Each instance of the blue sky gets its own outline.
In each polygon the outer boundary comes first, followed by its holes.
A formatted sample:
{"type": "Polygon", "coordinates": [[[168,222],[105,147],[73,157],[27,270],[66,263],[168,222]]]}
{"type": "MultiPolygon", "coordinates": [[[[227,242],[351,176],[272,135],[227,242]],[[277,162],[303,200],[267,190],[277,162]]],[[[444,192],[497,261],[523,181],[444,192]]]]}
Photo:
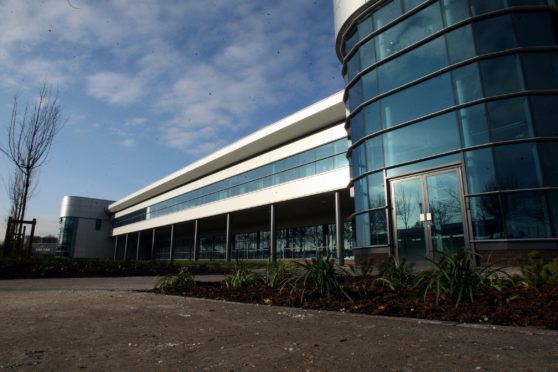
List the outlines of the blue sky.
{"type": "MultiPolygon", "coordinates": [[[[331,0],[208,0],[156,1],[129,0],[115,1],[51,0],[37,1],[3,0],[0,4],[0,92],[1,142],[4,138],[14,94],[18,94],[20,102],[32,101],[44,81],[57,89],[67,122],[63,130],[57,138],[48,163],[41,169],[38,188],[30,202],[27,217],[39,219],[38,234],[57,234],[60,203],[63,195],[77,195],[116,200],[278,119],[342,89],[339,63],[335,56],[331,0]]],[[[5,217],[9,209],[4,185],[13,169],[3,156],[0,160],[0,213],[2,217],[0,232],[3,238],[5,217]]]]}

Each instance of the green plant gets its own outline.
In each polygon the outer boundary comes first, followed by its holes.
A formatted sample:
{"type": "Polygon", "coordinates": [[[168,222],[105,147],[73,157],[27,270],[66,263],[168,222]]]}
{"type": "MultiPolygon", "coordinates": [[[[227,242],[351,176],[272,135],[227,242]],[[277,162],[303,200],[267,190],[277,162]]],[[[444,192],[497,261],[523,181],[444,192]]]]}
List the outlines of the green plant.
{"type": "Polygon", "coordinates": [[[265,285],[271,288],[279,288],[283,286],[292,278],[294,271],[293,266],[283,262],[280,262],[275,265],[269,264],[268,265],[262,279],[265,285]]]}
{"type": "Polygon", "coordinates": [[[359,266],[360,270],[360,274],[365,277],[370,276],[373,274],[374,266],[374,258],[372,257],[367,257],[366,259],[361,262],[359,266]]]}
{"type": "Polygon", "coordinates": [[[437,261],[428,260],[434,264],[434,267],[419,274],[416,282],[416,286],[424,288],[424,298],[429,292],[434,291],[437,305],[442,294],[456,301],[456,307],[464,298],[468,298],[472,304],[477,295],[488,288],[493,288],[497,290],[504,288],[506,280],[510,280],[507,284],[513,285],[509,275],[500,268],[496,268],[492,265],[480,267],[476,266],[471,259],[471,252],[465,250],[461,250],[453,254],[449,255],[442,253],[437,261]]]}
{"type": "Polygon", "coordinates": [[[163,293],[165,293],[171,290],[181,291],[189,288],[194,285],[194,279],[188,268],[189,267],[182,267],[177,275],[168,275],[163,277],[159,279],[155,287],[163,293]]]}
{"type": "Polygon", "coordinates": [[[552,261],[547,263],[543,260],[538,251],[534,251],[529,253],[527,261],[522,258],[518,259],[523,277],[528,284],[534,286],[538,286],[546,284],[558,284],[558,258],[552,261]]]}
{"type": "Polygon", "coordinates": [[[284,284],[291,284],[293,287],[301,290],[301,303],[306,293],[311,295],[315,294],[329,298],[343,296],[352,301],[346,289],[347,287],[349,274],[336,264],[330,253],[324,258],[318,250],[316,257],[311,259],[311,261],[305,260],[302,262],[295,261],[294,263],[298,268],[291,278],[284,284]]]}
{"type": "Polygon", "coordinates": [[[262,276],[257,273],[249,271],[246,265],[242,262],[236,262],[234,270],[232,275],[228,277],[223,281],[223,285],[227,288],[239,288],[257,285],[263,282],[262,276]]]}
{"type": "Polygon", "coordinates": [[[383,285],[393,289],[407,287],[412,285],[415,279],[415,274],[413,270],[414,264],[407,262],[405,257],[397,259],[394,255],[380,264],[380,272],[378,278],[374,279],[373,285],[383,285]]]}

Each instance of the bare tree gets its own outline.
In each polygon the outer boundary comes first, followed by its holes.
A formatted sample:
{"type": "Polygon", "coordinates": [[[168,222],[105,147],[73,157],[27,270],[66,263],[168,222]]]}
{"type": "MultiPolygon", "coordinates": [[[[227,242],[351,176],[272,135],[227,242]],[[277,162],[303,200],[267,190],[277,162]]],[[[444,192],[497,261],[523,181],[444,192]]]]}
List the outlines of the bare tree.
{"type": "MultiPolygon", "coordinates": [[[[14,97],[11,118],[7,130],[6,144],[0,145],[0,149],[15,166],[19,175],[14,176],[14,195],[17,195],[14,212],[18,215],[14,218],[24,219],[27,206],[38,170],[46,161],[56,135],[61,129],[63,125],[62,110],[57,97],[44,83],[32,108],[28,104],[21,115],[19,111],[18,97],[14,97]]],[[[13,189],[10,185],[10,195],[13,189]]]]}

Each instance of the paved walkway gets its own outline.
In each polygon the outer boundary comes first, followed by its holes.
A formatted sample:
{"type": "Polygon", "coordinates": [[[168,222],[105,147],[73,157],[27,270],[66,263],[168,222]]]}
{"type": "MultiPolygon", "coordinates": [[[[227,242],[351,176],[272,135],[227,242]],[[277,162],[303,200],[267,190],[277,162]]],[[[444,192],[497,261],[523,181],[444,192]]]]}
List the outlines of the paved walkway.
{"type": "Polygon", "coordinates": [[[150,278],[134,278],[49,279],[22,281],[0,281],[0,369],[55,371],[86,369],[95,370],[156,370],[265,371],[272,370],[305,371],[358,371],[419,370],[508,371],[513,370],[558,371],[558,332],[524,328],[463,326],[450,323],[420,321],[223,302],[136,292],[128,289],[145,289],[154,279],[150,278]]]}

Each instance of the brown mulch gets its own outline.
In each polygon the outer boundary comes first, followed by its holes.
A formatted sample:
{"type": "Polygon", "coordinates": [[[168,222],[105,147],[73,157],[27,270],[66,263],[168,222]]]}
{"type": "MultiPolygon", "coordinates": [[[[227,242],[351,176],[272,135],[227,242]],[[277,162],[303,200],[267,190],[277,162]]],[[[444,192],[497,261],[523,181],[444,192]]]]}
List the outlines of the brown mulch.
{"type": "Polygon", "coordinates": [[[166,294],[266,305],[289,306],[320,310],[340,311],[374,315],[391,316],[460,322],[466,323],[540,327],[551,329],[558,329],[558,286],[549,285],[533,288],[508,289],[501,291],[492,290],[476,298],[472,304],[467,298],[458,304],[448,298],[441,297],[437,305],[433,295],[423,296],[423,293],[415,289],[392,290],[388,288],[353,285],[353,289],[349,292],[352,302],[345,297],[325,298],[305,295],[301,302],[301,292],[287,288],[277,289],[260,286],[232,289],[221,287],[220,283],[208,283],[198,282],[186,291],[167,291],[166,294]]]}

